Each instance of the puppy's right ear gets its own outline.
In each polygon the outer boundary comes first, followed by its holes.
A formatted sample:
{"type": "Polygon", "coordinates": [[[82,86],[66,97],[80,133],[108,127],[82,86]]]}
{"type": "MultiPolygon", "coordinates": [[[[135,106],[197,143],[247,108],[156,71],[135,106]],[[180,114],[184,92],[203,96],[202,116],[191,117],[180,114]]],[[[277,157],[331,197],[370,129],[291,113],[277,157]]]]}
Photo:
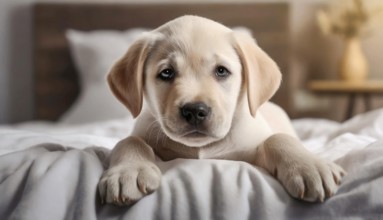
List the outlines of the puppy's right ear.
{"type": "Polygon", "coordinates": [[[127,52],[121,59],[116,62],[109,73],[107,78],[109,86],[114,94],[130,111],[134,118],[140,114],[142,108],[143,98],[144,74],[144,65],[148,55],[150,47],[151,41],[149,37],[145,36],[131,45],[127,52]]]}

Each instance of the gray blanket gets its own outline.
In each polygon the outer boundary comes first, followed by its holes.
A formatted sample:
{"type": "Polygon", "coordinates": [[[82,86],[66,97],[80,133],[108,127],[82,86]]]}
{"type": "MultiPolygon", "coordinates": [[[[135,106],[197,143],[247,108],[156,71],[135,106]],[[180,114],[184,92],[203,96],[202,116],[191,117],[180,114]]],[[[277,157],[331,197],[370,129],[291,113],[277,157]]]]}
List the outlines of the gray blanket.
{"type": "Polygon", "coordinates": [[[83,150],[67,148],[54,144],[44,144],[21,151],[0,156],[0,219],[30,219],[37,220],[82,219],[86,220],[97,219],[238,219],[383,219],[383,142],[376,142],[365,149],[352,152],[336,161],[347,170],[348,174],[344,179],[338,192],[334,197],[322,203],[311,204],[292,199],[278,182],[262,170],[241,162],[208,160],[177,160],[166,162],[158,162],[163,173],[163,177],[160,189],[156,192],[140,201],[131,207],[118,207],[111,205],[101,205],[97,190],[97,183],[104,169],[105,159],[109,151],[103,148],[90,148],[83,150]]]}

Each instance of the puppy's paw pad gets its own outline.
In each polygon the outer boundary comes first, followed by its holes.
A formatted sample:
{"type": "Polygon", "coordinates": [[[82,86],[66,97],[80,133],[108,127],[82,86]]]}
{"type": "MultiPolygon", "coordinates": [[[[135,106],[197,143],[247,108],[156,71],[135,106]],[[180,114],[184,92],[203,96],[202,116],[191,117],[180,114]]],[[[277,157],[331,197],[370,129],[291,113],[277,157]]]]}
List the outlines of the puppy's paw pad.
{"type": "Polygon", "coordinates": [[[100,180],[98,187],[102,202],[110,203],[118,205],[129,205],[134,203],[146,195],[152,192],[158,188],[160,184],[161,180],[161,173],[157,166],[153,164],[143,164],[145,165],[127,166],[120,166],[112,167],[104,172],[100,180]]]}

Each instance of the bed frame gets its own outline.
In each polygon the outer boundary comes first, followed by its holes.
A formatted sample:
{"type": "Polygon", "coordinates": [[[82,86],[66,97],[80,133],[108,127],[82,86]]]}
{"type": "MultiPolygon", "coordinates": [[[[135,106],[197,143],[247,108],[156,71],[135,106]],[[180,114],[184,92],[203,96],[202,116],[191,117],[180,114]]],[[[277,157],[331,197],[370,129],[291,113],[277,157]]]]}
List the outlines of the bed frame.
{"type": "Polygon", "coordinates": [[[228,26],[245,26],[251,29],[260,46],[276,61],[283,73],[283,85],[273,100],[289,112],[290,108],[290,92],[288,68],[288,35],[289,11],[287,3],[243,3],[239,4],[229,3],[168,4],[78,4],[74,3],[66,4],[44,3],[37,3],[34,7],[34,94],[35,101],[34,119],[43,120],[57,120],[73,103],[80,92],[78,75],[69,51],[68,43],[65,38],[64,34],[67,29],[75,29],[85,31],[99,29],[112,29],[123,30],[136,27],[154,28],[180,15],[189,14],[199,15],[216,20],[228,26]]]}

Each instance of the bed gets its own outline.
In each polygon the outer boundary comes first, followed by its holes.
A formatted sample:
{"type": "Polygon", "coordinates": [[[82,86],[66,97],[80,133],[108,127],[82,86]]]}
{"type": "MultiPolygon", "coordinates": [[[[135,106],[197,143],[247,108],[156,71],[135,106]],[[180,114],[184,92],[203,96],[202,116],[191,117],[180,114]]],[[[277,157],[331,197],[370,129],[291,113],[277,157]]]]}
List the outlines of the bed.
{"type": "Polygon", "coordinates": [[[290,112],[288,92],[290,92],[288,66],[288,25],[289,9],[287,3],[259,4],[165,4],[52,4],[40,3],[34,6],[35,42],[35,121],[13,125],[0,125],[0,219],[199,219],[383,219],[383,213],[383,122],[383,108],[356,116],[343,123],[321,119],[295,119],[293,124],[304,144],[312,152],[339,164],[348,172],[337,193],[331,198],[322,203],[308,203],[292,199],[277,181],[264,170],[242,162],[218,160],[202,160],[180,159],[164,162],[158,159],[157,163],[164,175],[159,189],[130,207],[121,207],[101,204],[97,189],[97,183],[108,162],[108,155],[115,144],[131,132],[135,122],[123,107],[108,93],[104,78],[111,61],[122,53],[139,34],[157,26],[165,21],[183,14],[196,14],[212,18],[232,27],[245,28],[253,33],[260,45],[276,60],[283,72],[284,84],[274,100],[290,112]]]}

